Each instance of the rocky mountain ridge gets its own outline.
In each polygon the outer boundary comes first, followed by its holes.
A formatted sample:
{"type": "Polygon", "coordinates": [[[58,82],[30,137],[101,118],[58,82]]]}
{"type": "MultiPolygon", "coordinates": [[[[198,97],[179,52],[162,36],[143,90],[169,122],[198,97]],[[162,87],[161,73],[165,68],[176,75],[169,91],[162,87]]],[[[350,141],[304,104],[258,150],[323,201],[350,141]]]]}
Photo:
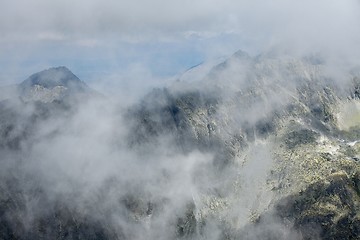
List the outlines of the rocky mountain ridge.
{"type": "MultiPolygon", "coordinates": [[[[110,138],[104,142],[112,147],[107,162],[115,154],[120,160],[123,155],[135,154],[125,166],[131,172],[139,168],[143,174],[133,178],[125,173],[109,175],[95,188],[91,188],[91,195],[85,195],[86,189],[61,190],[54,197],[41,180],[30,171],[25,156],[40,147],[33,140],[46,137],[47,142],[55,144],[63,138],[73,141],[76,137],[64,126],[75,123],[77,134],[84,134],[81,144],[103,144],[96,139],[89,140],[87,128],[81,133],[81,125],[87,125],[89,112],[79,114],[74,101],[64,107],[61,103],[62,92],[76,83],[74,89],[86,89],[81,81],[62,68],[55,68],[32,76],[20,85],[31,85],[27,103],[16,108],[7,101],[1,101],[0,148],[4,156],[3,165],[8,164],[13,174],[1,173],[2,180],[0,199],[0,236],[4,239],[30,239],[47,238],[70,239],[138,239],[202,239],[359,239],[360,220],[358,214],[360,209],[359,178],[360,137],[359,77],[350,72],[344,77],[348,80],[341,82],[328,72],[326,62],[314,59],[301,59],[264,55],[252,57],[240,50],[230,58],[214,67],[203,79],[193,83],[179,81],[169,88],[152,90],[140,103],[125,110],[126,132],[118,133],[119,124],[111,125],[120,116],[111,114],[110,121],[96,121],[96,126],[109,126],[110,138]],[[39,203],[48,206],[46,211],[38,211],[39,203]],[[46,124],[60,118],[58,125],[46,124]],[[39,135],[44,125],[50,130],[39,135]],[[125,147],[129,153],[117,150],[125,147]],[[56,81],[50,81],[54,72],[56,81]],[[8,161],[19,162],[13,166],[8,161]]],[[[71,178],[59,180],[63,187],[70,183],[81,186],[78,175],[65,175],[71,178]]],[[[72,149],[67,156],[74,159],[79,150],[72,149]]],[[[98,163],[92,157],[84,166],[98,163]]],[[[88,108],[93,109],[99,106],[91,102],[88,108]]],[[[101,139],[106,128],[99,130],[101,139]]]]}

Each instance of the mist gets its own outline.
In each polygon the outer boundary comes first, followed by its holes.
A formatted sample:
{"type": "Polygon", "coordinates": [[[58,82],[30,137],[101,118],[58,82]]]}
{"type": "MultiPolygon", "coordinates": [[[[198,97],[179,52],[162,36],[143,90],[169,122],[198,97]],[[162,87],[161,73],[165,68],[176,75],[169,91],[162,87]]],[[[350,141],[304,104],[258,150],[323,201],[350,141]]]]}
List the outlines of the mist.
{"type": "MultiPolygon", "coordinates": [[[[284,223],[274,215],[268,214],[263,223],[242,233],[247,226],[272,208],[275,200],[279,198],[272,189],[273,175],[277,160],[272,149],[277,148],[278,144],[275,132],[281,128],[277,122],[289,115],[287,107],[299,101],[297,90],[307,84],[321,85],[323,81],[336,90],[339,83],[335,75],[328,75],[325,67],[287,57],[281,58],[255,57],[239,52],[213,69],[201,80],[193,82],[174,81],[166,87],[156,88],[144,95],[138,94],[129,100],[127,95],[79,95],[57,102],[42,102],[23,99],[10,98],[3,102],[3,126],[8,126],[3,134],[5,143],[1,144],[2,162],[1,178],[6,179],[3,189],[7,189],[8,182],[24,195],[23,206],[10,212],[9,219],[16,219],[19,228],[25,234],[40,224],[38,219],[48,219],[54,211],[64,215],[59,224],[77,224],[64,222],[68,213],[96,233],[79,230],[95,240],[100,233],[111,239],[175,239],[180,238],[203,239],[230,239],[242,236],[246,239],[262,239],[267,232],[280,239],[302,239],[301,234],[284,223]]],[[[350,78],[344,83],[349,90],[352,84],[350,78]]],[[[50,234],[55,223],[46,226],[50,234]]]]}
{"type": "MultiPolygon", "coordinates": [[[[294,192],[280,189],[288,170],[278,173],[281,154],[289,143],[283,140],[288,132],[301,127],[332,139],[338,132],[326,107],[341,108],[341,101],[351,101],[355,81],[359,75],[360,11],[359,1],[294,1],[276,0],[268,2],[254,1],[207,1],[172,3],[163,0],[147,1],[41,1],[0,1],[0,86],[6,86],[0,89],[0,166],[1,191],[0,202],[4,209],[2,226],[20,238],[53,237],[54,228],[61,239],[263,239],[267,236],[277,239],[304,239],[302,233],[291,220],[285,221],[276,214],[277,201],[294,192]],[[48,92],[40,87],[19,92],[16,85],[35,72],[59,65],[68,67],[93,90],[67,95],[58,91],[54,101],[43,100],[48,92]]],[[[314,237],[321,231],[314,230],[314,237]]]]}

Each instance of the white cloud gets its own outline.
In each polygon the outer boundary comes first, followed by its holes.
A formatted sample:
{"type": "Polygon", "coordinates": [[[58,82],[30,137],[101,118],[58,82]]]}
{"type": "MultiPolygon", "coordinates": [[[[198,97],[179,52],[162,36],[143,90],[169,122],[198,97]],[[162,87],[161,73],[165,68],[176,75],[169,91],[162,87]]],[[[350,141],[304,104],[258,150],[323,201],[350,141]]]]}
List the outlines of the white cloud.
{"type": "MultiPolygon", "coordinates": [[[[359,1],[355,0],[338,1],[334,0],[273,0],[269,1],[251,0],[203,0],[195,1],[185,0],[180,2],[161,0],[148,1],[144,0],[120,1],[80,0],[76,1],[64,0],[20,0],[12,1],[0,0],[0,62],[8,62],[16,56],[12,64],[24,67],[22,62],[33,62],[36,54],[41,51],[45,62],[50,62],[46,67],[53,65],[54,51],[43,48],[50,44],[60,60],[54,62],[62,62],[70,52],[88,52],[97,46],[97,51],[109,52],[112,47],[114,54],[127,55],[123,51],[119,54],[118,49],[126,48],[126,44],[139,46],[134,54],[141,58],[144,50],[141,44],[152,42],[163,43],[174,43],[186,45],[198,45],[194,47],[205,59],[229,54],[239,48],[254,54],[276,47],[302,54],[308,52],[324,52],[334,58],[351,57],[355,60],[360,53],[360,12],[359,1]]],[[[77,62],[87,61],[87,53],[77,55],[77,62]]],[[[17,68],[7,64],[4,69],[17,68]]],[[[160,57],[175,58],[169,55],[160,57]]],[[[3,76],[11,73],[2,73],[3,76]]]]}
{"type": "Polygon", "coordinates": [[[67,0],[63,1],[57,0],[53,1],[35,0],[29,1],[20,0],[16,1],[0,1],[0,30],[3,36],[24,35],[37,35],[44,32],[50,32],[77,38],[93,36],[100,37],[105,35],[120,38],[126,38],[130,36],[150,36],[155,38],[160,37],[176,36],[180,33],[191,32],[199,32],[199,36],[209,32],[221,33],[230,31],[257,37],[265,35],[270,39],[283,38],[291,40],[299,39],[308,40],[315,40],[317,36],[327,37],[337,35],[347,35],[357,31],[359,16],[359,2],[354,0],[343,1],[307,0],[301,2],[293,0],[252,1],[248,0],[237,1],[203,0],[194,2],[188,0],[179,2],[160,0],[146,1],[142,0],[124,1],[117,1],[111,0],[105,1],[95,0],[87,1],[81,0],[76,2],[67,0]]]}

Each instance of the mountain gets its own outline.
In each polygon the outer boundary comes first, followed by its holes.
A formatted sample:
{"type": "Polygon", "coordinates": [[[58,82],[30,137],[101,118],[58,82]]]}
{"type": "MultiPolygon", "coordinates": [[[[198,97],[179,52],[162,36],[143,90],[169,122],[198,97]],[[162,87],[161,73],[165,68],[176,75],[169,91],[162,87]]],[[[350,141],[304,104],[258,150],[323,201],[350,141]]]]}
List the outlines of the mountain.
{"type": "Polygon", "coordinates": [[[98,99],[101,95],[89,87],[69,70],[65,67],[55,67],[36,73],[32,75],[21,83],[6,87],[0,88],[1,97],[0,102],[0,148],[20,149],[22,143],[36,131],[35,127],[39,122],[44,121],[65,115],[74,110],[81,102],[85,102],[91,99],[98,99]]]}
{"type": "Polygon", "coordinates": [[[45,88],[53,88],[57,86],[61,86],[75,90],[83,90],[88,86],[83,82],[68,69],[62,66],[63,67],[57,67],[48,69],[34,74],[20,84],[21,87],[24,88],[31,87],[37,85],[41,86],[45,88]]]}
{"type": "Polygon", "coordinates": [[[21,102],[0,101],[0,152],[2,156],[0,174],[0,238],[5,239],[257,239],[359,239],[360,184],[360,104],[359,99],[360,79],[353,67],[348,71],[338,70],[321,58],[313,57],[298,58],[271,53],[253,57],[241,50],[202,74],[196,81],[180,80],[165,88],[152,90],[136,104],[119,109],[119,103],[114,104],[106,99],[91,101],[69,101],[71,95],[92,91],[65,67],[49,69],[33,75],[19,85],[21,102]]]}
{"type": "Polygon", "coordinates": [[[73,97],[76,95],[90,95],[96,93],[92,90],[82,81],[69,70],[65,67],[55,67],[34,74],[20,84],[18,86],[19,96],[25,101],[33,101],[52,102],[56,100],[62,100],[69,97],[73,97]]]}
{"type": "Polygon", "coordinates": [[[348,74],[349,78],[340,82],[326,72],[327,66],[319,61],[264,55],[253,58],[243,52],[239,52],[213,68],[200,84],[195,84],[191,87],[183,87],[181,81],[172,88],[152,91],[131,115],[137,116],[130,138],[131,145],[138,146],[151,145],[145,149],[156,147],[164,136],[171,135],[175,145],[180,147],[184,152],[191,152],[197,149],[214,155],[213,166],[208,169],[208,173],[215,172],[221,176],[225,175],[231,186],[222,185],[218,186],[216,182],[224,179],[220,177],[209,184],[215,193],[207,193],[201,208],[192,210],[195,216],[197,211],[203,213],[197,223],[218,224],[223,239],[358,239],[359,231],[359,219],[356,212],[360,211],[358,187],[359,166],[358,162],[359,146],[359,104],[357,94],[359,86],[359,76],[348,74]],[[241,209],[236,217],[227,211],[241,209]],[[230,216],[237,218],[234,223],[230,216]],[[235,192],[229,193],[230,188],[235,192]]]}

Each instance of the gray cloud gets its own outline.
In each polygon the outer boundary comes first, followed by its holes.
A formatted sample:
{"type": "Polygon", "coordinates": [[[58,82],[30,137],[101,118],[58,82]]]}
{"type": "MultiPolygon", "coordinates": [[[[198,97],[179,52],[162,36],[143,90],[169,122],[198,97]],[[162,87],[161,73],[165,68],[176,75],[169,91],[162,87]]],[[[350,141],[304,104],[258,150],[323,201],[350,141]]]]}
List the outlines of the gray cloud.
{"type": "MultiPolygon", "coordinates": [[[[348,58],[350,62],[354,62],[359,53],[360,31],[358,27],[360,20],[359,2],[355,0],[341,1],[330,0],[302,1],[273,0],[265,2],[258,0],[225,1],[211,0],[172,2],[162,0],[146,1],[142,0],[132,1],[99,0],[83,1],[56,1],[32,0],[7,1],[3,0],[0,4],[0,61],[4,68],[0,75],[0,80],[3,84],[20,80],[32,72],[55,65],[67,65],[81,74],[80,64],[86,65],[88,70],[101,63],[93,64],[89,59],[99,58],[103,63],[114,66],[109,71],[116,72],[114,62],[118,61],[117,57],[122,56],[132,64],[144,65],[145,69],[154,68],[149,61],[144,61],[145,44],[157,42],[156,46],[146,46],[153,49],[151,59],[160,59],[164,64],[171,59],[178,62],[171,72],[182,71],[196,63],[183,63],[183,58],[192,58],[191,54],[181,55],[182,50],[171,52],[167,55],[161,52],[162,46],[171,43],[197,53],[201,61],[232,54],[236,49],[243,49],[253,54],[275,49],[300,55],[306,53],[324,53],[335,60],[348,58]],[[73,66],[69,65],[69,59],[72,59],[73,66]]],[[[131,68],[119,66],[117,71],[122,71],[121,75],[131,75],[131,68]]],[[[99,70],[94,70],[99,71],[96,75],[99,79],[102,74],[99,70]]]]}
{"type": "Polygon", "coordinates": [[[359,2],[354,0],[338,2],[333,0],[329,1],[322,0],[312,1],[293,1],[276,0],[265,2],[257,0],[253,1],[244,0],[240,1],[220,1],[216,0],[206,1],[194,1],[171,2],[162,0],[150,1],[115,1],[111,0],[105,1],[44,1],[40,0],[30,1],[19,0],[15,2],[5,1],[1,2],[0,27],[3,41],[8,38],[19,37],[32,41],[44,40],[59,41],[64,41],[68,39],[83,41],[94,44],[97,39],[117,38],[132,41],[142,41],[150,38],[167,40],[188,36],[192,32],[203,38],[228,32],[232,32],[259,41],[263,44],[290,42],[297,44],[308,42],[319,46],[319,43],[332,45],[338,42],[357,41],[348,37],[359,36],[359,31],[357,27],[359,22],[359,2]]]}

